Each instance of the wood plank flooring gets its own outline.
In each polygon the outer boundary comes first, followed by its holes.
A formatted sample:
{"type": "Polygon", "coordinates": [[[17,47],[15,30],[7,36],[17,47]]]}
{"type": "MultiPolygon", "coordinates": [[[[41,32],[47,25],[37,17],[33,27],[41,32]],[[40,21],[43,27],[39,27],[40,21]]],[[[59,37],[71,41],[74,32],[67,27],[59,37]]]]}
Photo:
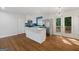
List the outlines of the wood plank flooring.
{"type": "Polygon", "coordinates": [[[22,35],[10,36],[12,37],[1,38],[0,41],[0,48],[7,48],[9,52],[10,51],[79,51],[79,40],[77,39],[73,39],[60,36],[52,35],[54,36],[47,36],[46,41],[41,44],[38,43],[28,38],[26,38],[25,34],[20,34],[22,35]]]}

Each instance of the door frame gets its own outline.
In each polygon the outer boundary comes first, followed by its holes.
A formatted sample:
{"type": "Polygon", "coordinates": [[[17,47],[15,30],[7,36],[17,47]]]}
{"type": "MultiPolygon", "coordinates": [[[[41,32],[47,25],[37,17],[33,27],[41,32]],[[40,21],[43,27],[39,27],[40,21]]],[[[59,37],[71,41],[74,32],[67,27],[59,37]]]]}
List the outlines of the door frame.
{"type": "Polygon", "coordinates": [[[73,23],[74,25],[73,20],[73,16],[64,16],[63,19],[63,36],[69,37],[73,37],[74,36],[73,33],[73,23]],[[71,33],[65,33],[65,17],[71,17],[71,33]]]}
{"type": "Polygon", "coordinates": [[[56,35],[60,35],[68,37],[73,37],[74,36],[73,33],[73,16],[63,16],[58,18],[61,18],[61,32],[57,33],[59,32],[56,32],[56,19],[55,22],[55,33],[56,35]],[[65,24],[64,20],[65,22],[65,17],[71,17],[71,33],[65,33],[65,24]]]}

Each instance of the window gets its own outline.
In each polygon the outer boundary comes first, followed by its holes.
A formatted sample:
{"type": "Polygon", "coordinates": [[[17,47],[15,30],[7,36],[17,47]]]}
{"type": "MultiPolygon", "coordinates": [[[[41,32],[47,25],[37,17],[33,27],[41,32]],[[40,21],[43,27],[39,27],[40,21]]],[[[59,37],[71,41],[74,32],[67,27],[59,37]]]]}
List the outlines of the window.
{"type": "Polygon", "coordinates": [[[56,32],[61,32],[61,18],[57,18],[56,21],[56,32]]]}
{"type": "Polygon", "coordinates": [[[65,17],[65,33],[71,33],[71,17],[65,17]]]}

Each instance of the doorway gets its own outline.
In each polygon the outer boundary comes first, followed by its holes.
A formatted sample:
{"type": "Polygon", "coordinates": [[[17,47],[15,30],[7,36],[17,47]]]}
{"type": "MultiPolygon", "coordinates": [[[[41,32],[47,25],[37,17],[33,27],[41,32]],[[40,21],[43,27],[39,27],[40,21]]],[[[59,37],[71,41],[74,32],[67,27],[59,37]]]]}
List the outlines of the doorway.
{"type": "Polygon", "coordinates": [[[62,17],[56,18],[56,34],[66,36],[71,35],[72,31],[72,17],[70,16],[71,17],[67,17],[61,18],[62,17]]]}

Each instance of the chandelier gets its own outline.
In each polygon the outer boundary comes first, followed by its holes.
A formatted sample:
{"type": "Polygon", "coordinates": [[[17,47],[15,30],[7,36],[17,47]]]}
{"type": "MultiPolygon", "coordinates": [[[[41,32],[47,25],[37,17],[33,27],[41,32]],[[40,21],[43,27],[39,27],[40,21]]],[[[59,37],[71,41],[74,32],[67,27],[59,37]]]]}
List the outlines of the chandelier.
{"type": "Polygon", "coordinates": [[[57,16],[61,17],[62,15],[62,7],[58,7],[57,10],[57,16]]]}

